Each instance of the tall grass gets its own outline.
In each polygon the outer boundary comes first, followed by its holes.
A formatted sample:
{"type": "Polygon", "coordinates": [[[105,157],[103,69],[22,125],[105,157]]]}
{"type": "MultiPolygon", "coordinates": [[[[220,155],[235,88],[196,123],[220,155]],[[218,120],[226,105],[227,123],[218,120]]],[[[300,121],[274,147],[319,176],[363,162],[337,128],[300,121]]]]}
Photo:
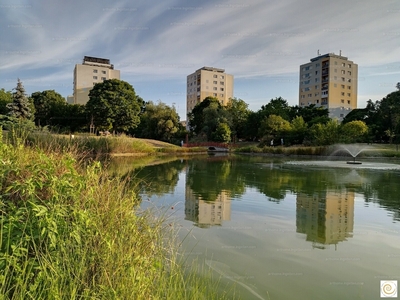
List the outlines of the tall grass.
{"type": "Polygon", "coordinates": [[[217,282],[206,272],[200,277],[191,271],[187,273],[182,269],[174,232],[162,216],[146,211],[140,211],[138,207],[139,201],[135,193],[130,187],[129,179],[111,178],[102,169],[99,163],[93,163],[86,167],[81,167],[72,154],[41,150],[25,146],[21,142],[13,145],[2,142],[0,138],[0,299],[220,299],[221,295],[217,294],[217,282]]]}

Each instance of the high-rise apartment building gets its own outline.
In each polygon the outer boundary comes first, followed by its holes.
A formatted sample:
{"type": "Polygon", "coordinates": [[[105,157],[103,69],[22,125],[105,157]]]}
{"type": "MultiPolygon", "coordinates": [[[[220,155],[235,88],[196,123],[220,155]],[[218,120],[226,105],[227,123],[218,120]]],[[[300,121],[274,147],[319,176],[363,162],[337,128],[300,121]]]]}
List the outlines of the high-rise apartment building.
{"type": "Polygon", "coordinates": [[[207,97],[211,96],[216,98],[220,101],[222,105],[226,105],[233,96],[233,75],[226,74],[224,69],[220,69],[211,67],[204,67],[199,69],[192,74],[187,76],[187,114],[191,112],[195,106],[197,104],[203,101],[207,97]]]}
{"type": "Polygon", "coordinates": [[[98,58],[94,57],[85,56],[82,64],[75,65],[74,74],[74,86],[73,103],[85,105],[89,99],[89,92],[93,87],[97,83],[110,79],[120,79],[120,70],[114,70],[114,66],[111,64],[109,59],[98,58]]]}
{"type": "Polygon", "coordinates": [[[313,104],[329,109],[329,117],[336,118],[341,121],[351,110],[357,108],[357,92],[358,70],[358,65],[351,61],[346,57],[332,53],[328,53],[311,59],[309,63],[304,64],[300,66],[299,101],[299,106],[304,107],[313,104]]]}

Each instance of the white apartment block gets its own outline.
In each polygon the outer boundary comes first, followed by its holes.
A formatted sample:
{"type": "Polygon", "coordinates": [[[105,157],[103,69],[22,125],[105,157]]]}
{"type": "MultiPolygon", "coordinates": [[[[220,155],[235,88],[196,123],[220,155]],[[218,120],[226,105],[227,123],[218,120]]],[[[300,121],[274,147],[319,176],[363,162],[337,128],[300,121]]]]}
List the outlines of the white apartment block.
{"type": "Polygon", "coordinates": [[[110,79],[120,79],[120,70],[114,70],[114,66],[111,64],[109,59],[98,58],[94,57],[85,56],[82,64],[75,65],[74,74],[74,84],[73,104],[80,104],[84,105],[88,102],[89,98],[89,92],[93,87],[97,83],[110,79]]]}

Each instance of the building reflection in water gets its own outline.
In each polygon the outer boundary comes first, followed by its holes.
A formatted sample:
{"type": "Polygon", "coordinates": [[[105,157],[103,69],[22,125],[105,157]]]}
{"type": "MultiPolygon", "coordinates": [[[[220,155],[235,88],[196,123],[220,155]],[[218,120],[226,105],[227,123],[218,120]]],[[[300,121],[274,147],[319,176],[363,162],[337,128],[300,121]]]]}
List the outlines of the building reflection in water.
{"type": "Polygon", "coordinates": [[[334,244],[336,249],[338,243],[344,241],[352,237],[354,218],[354,192],[345,190],[341,191],[326,191],[318,194],[308,195],[301,193],[297,195],[296,208],[296,232],[306,234],[306,240],[312,242],[314,248],[324,249],[334,244]]]}
{"type": "Polygon", "coordinates": [[[231,202],[226,191],[221,191],[221,192],[214,201],[207,201],[202,199],[201,196],[195,195],[190,188],[186,187],[185,196],[185,220],[189,220],[195,223],[196,226],[203,228],[208,228],[215,225],[222,225],[222,221],[229,221],[231,216],[231,202]]]}

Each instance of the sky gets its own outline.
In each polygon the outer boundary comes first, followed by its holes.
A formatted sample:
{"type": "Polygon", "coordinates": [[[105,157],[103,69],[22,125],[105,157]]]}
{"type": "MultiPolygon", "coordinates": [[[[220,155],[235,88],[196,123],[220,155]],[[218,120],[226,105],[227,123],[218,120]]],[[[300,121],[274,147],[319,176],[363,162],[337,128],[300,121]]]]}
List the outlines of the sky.
{"type": "Polygon", "coordinates": [[[285,98],[291,106],[298,105],[299,66],[319,54],[334,53],[347,57],[358,65],[358,108],[364,108],[367,100],[379,100],[395,89],[396,83],[400,81],[400,0],[301,0],[208,0],[202,1],[180,0],[146,1],[100,0],[34,0],[1,0],[0,5],[0,88],[12,90],[20,77],[28,95],[37,91],[54,90],[65,97],[73,94],[73,72],[75,64],[81,64],[84,56],[108,58],[121,73],[121,80],[128,81],[145,101],[160,101],[176,108],[182,120],[186,120],[186,76],[205,66],[223,68],[227,74],[234,74],[234,96],[247,102],[251,110],[256,111],[275,97],[285,98]]]}

